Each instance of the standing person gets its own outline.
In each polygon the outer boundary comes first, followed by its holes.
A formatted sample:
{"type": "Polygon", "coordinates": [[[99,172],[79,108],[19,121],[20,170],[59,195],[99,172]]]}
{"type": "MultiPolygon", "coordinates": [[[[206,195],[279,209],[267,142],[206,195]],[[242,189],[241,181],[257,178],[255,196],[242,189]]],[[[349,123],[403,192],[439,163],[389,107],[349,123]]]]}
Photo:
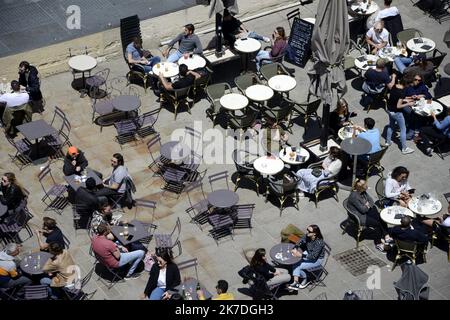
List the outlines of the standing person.
{"type": "Polygon", "coordinates": [[[164,249],[156,252],[156,263],[154,263],[150,271],[150,275],[143,294],[141,298],[145,299],[148,297],[149,300],[167,300],[171,296],[168,290],[175,291],[175,287],[181,283],[181,279],[180,272],[177,266],[173,261],[171,253],[169,249],[164,249]]]}
{"type": "Polygon", "coordinates": [[[53,243],[57,243],[63,248],[65,248],[65,243],[63,234],[61,230],[57,225],[56,220],[48,217],[43,217],[43,225],[42,230],[36,230],[35,234],[37,235],[38,245],[39,243],[40,250],[44,251],[48,251],[49,244],[53,243]],[[45,238],[45,242],[43,241],[42,236],[46,237],[45,238]]]}
{"type": "Polygon", "coordinates": [[[44,265],[42,270],[47,275],[40,280],[40,284],[49,286],[49,293],[52,298],[61,298],[63,294],[62,289],[64,287],[72,284],[78,279],[73,258],[67,249],[66,250],[57,243],[51,243],[49,246],[49,252],[52,256],[44,265]]]}
{"type": "Polygon", "coordinates": [[[22,275],[18,269],[15,260],[18,256],[20,252],[21,246],[15,243],[9,243],[0,253],[0,288],[11,288],[27,286],[32,284],[32,280],[27,277],[22,275]]]}
{"type": "Polygon", "coordinates": [[[138,278],[139,274],[134,273],[137,267],[142,260],[145,254],[143,250],[130,251],[126,248],[113,242],[106,236],[111,233],[109,225],[101,224],[97,227],[98,234],[92,238],[92,248],[96,256],[100,263],[111,268],[117,269],[131,263],[131,266],[124,279],[129,280],[138,278]]]}
{"type": "Polygon", "coordinates": [[[409,184],[408,179],[410,173],[406,168],[402,166],[397,166],[392,172],[389,178],[387,178],[385,186],[385,196],[391,200],[391,204],[398,200],[401,206],[406,207],[408,203],[411,199],[411,195],[414,191],[409,184]]]}
{"type": "Polygon", "coordinates": [[[78,175],[82,175],[82,172],[86,169],[88,165],[88,161],[85,156],[83,152],[74,146],[69,147],[66,155],[64,159],[63,172],[65,176],[73,175],[74,174],[78,175]]]}
{"type": "Polygon", "coordinates": [[[367,193],[368,185],[366,180],[357,178],[352,191],[348,199],[348,207],[351,212],[357,215],[362,225],[374,229],[377,235],[374,240],[377,250],[384,252],[384,243],[392,240],[388,234],[387,225],[381,219],[377,208],[371,196],[367,193]]]}
{"type": "Polygon", "coordinates": [[[324,260],[325,254],[325,245],[321,231],[317,225],[308,226],[306,235],[301,238],[292,251],[293,256],[302,257],[299,262],[293,265],[293,271],[294,281],[287,287],[292,290],[297,290],[306,288],[309,284],[305,270],[312,268],[321,266],[324,260]],[[302,277],[302,283],[298,282],[302,277]]]}
{"type": "Polygon", "coordinates": [[[420,134],[421,142],[423,146],[425,154],[432,157],[432,152],[433,150],[432,145],[432,141],[436,139],[438,140],[449,139],[450,137],[450,109],[448,109],[448,114],[442,121],[438,121],[434,112],[431,112],[431,117],[432,115],[434,121],[432,126],[425,126],[420,129],[420,134]]]}
{"type": "Polygon", "coordinates": [[[284,269],[274,267],[267,262],[266,251],[264,248],[260,248],[255,251],[255,255],[251,258],[250,267],[257,273],[264,277],[269,287],[273,285],[277,285],[289,282],[291,278],[290,274],[284,269]]]}
{"type": "Polygon", "coordinates": [[[143,68],[145,73],[151,73],[153,66],[160,62],[161,58],[157,56],[152,56],[151,51],[143,50],[142,45],[142,40],[139,36],[135,36],[130,44],[129,43],[126,49],[126,53],[128,62],[131,65],[138,65],[143,68]]]}
{"type": "Polygon", "coordinates": [[[127,178],[132,179],[129,175],[128,171],[124,164],[124,159],[122,155],[116,152],[111,159],[112,172],[109,178],[104,180],[104,187],[97,191],[96,194],[98,197],[105,196],[111,200],[114,197],[122,195],[126,190],[126,186],[125,179],[127,178]]]}
{"type": "Polygon", "coordinates": [[[277,57],[281,55],[285,52],[287,44],[287,40],[284,28],[282,27],[276,27],[276,28],[272,35],[271,46],[272,47],[270,51],[265,50],[261,50],[257,53],[256,58],[256,65],[258,72],[262,64],[268,64],[273,62],[270,59],[274,58],[272,57],[277,57]]]}
{"type": "Polygon", "coordinates": [[[389,45],[389,33],[384,27],[384,22],[382,21],[377,21],[373,27],[369,29],[367,33],[366,34],[366,40],[369,45],[370,51],[372,54],[376,55],[380,49],[381,49],[389,45]]]}
{"type": "MultiPolygon", "coordinates": [[[[7,206],[8,212],[7,214],[11,213],[20,207],[25,206],[26,204],[26,193],[23,188],[17,180],[15,174],[11,172],[7,172],[2,176],[1,183],[1,189],[2,195],[0,195],[0,201],[2,204],[7,206]]],[[[1,217],[5,219],[5,216],[1,217]]]]}
{"type": "MultiPolygon", "coordinates": [[[[26,61],[22,61],[19,65],[19,81],[20,85],[24,87],[29,94],[31,102],[33,102],[42,104],[43,97],[40,88],[40,80],[38,74],[39,73],[36,67],[31,65],[26,61]]],[[[41,111],[42,105],[39,105],[41,111]]]]}
{"type": "Polygon", "coordinates": [[[198,36],[194,34],[195,28],[193,24],[186,24],[184,27],[184,31],[172,40],[170,42],[167,47],[163,52],[163,56],[166,57],[168,62],[177,63],[180,58],[184,56],[187,57],[192,53],[197,54],[202,54],[203,50],[202,45],[198,36]],[[179,42],[179,46],[176,52],[169,55],[169,49],[177,42],[179,42]]]}
{"type": "Polygon", "coordinates": [[[389,125],[387,129],[386,140],[386,145],[391,145],[392,141],[391,141],[393,132],[396,127],[396,123],[400,129],[400,145],[402,154],[406,155],[414,152],[414,150],[406,146],[407,131],[405,119],[404,114],[402,111],[405,107],[411,107],[414,105],[414,101],[411,99],[407,99],[406,96],[405,91],[407,84],[404,78],[402,78],[399,83],[394,86],[391,90],[388,101],[387,106],[389,118],[389,125]]]}

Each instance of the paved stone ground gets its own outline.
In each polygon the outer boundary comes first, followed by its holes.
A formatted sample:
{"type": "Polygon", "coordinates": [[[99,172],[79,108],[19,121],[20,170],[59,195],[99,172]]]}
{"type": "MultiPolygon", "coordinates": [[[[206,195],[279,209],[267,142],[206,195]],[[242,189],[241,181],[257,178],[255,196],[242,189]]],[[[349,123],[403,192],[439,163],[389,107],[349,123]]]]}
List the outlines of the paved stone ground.
{"type": "MultiPolygon", "coordinates": [[[[91,166],[105,174],[109,172],[109,159],[114,152],[122,153],[138,189],[136,197],[157,201],[156,222],[159,232],[170,232],[177,218],[181,218],[182,226],[181,237],[183,252],[177,262],[196,257],[199,262],[200,280],[213,292],[217,279],[226,279],[230,284],[230,290],[240,299],[250,299],[237,290],[244,287],[237,271],[247,263],[242,253],[245,249],[263,247],[268,250],[280,241],[280,229],[291,223],[303,228],[312,223],[319,225],[327,242],[331,247],[333,256],[355,247],[355,240],[347,235],[342,235],[339,225],[347,217],[340,202],[349,196],[347,191],[339,190],[339,204],[333,198],[321,200],[317,209],[307,198],[301,200],[298,211],[292,207],[286,208],[280,218],[279,209],[270,202],[265,204],[263,197],[257,197],[254,191],[239,188],[240,203],[256,203],[256,211],[253,218],[253,231],[237,230],[233,240],[227,238],[218,245],[207,234],[207,230],[200,231],[195,225],[191,224],[185,210],[188,206],[188,200],[184,194],[177,200],[169,194],[163,196],[161,192],[162,180],[153,177],[147,166],[150,162],[145,143],[125,145],[122,150],[113,139],[114,128],[104,128],[101,133],[97,126],[91,123],[91,102],[89,98],[80,98],[78,93],[71,89],[72,75],[68,72],[43,79],[41,86],[48,103],[43,118],[50,122],[54,105],[60,106],[67,114],[72,124],[71,142],[85,152],[91,166]]],[[[9,160],[8,153],[14,152],[2,136],[0,159],[1,171],[15,171],[19,179],[32,194],[29,205],[35,216],[31,223],[39,225],[43,216],[53,216],[72,243],[70,250],[84,274],[89,271],[94,260],[89,254],[89,240],[84,230],[74,231],[69,207],[60,215],[45,211],[40,199],[43,193],[36,178],[40,166],[31,166],[19,171],[9,160]]],[[[403,165],[411,169],[410,183],[420,193],[433,191],[443,201],[442,193],[449,191],[449,162],[434,155],[431,159],[422,154],[412,143],[408,143],[417,152],[403,156],[395,145],[390,147],[382,163],[388,173],[396,165],[403,165]]],[[[282,299],[312,299],[324,291],[330,299],[341,299],[345,291],[366,288],[367,274],[355,277],[331,256],[327,266],[329,274],[325,281],[326,287],[318,287],[310,292],[306,289],[295,295],[282,296],[282,299]]],[[[450,299],[450,275],[446,253],[436,247],[428,251],[428,262],[420,266],[430,277],[431,299],[450,299]]],[[[201,121],[204,130],[212,127],[211,121],[206,119],[204,110],[209,106],[206,100],[201,100],[192,108],[192,115],[182,111],[174,123],[172,112],[162,109],[156,127],[161,134],[163,142],[169,141],[172,132],[187,125],[193,125],[193,121],[201,121]]],[[[441,39],[446,27],[426,17],[408,1],[403,1],[399,6],[406,27],[418,27],[427,36],[435,40],[438,48],[445,49],[441,39]]],[[[138,299],[148,278],[146,274],[135,280],[118,284],[109,291],[94,275],[86,291],[97,290],[94,299],[138,299]]],[[[396,294],[392,283],[401,277],[400,267],[390,272],[392,264],[382,253],[376,251],[371,240],[366,240],[361,243],[371,254],[385,262],[386,266],[382,268],[380,288],[374,291],[374,299],[396,299],[396,294]]],[[[274,26],[281,25],[288,29],[284,11],[253,21],[246,24],[263,34],[270,34],[274,26]]],[[[349,91],[346,96],[352,111],[358,112],[355,123],[361,123],[367,115],[359,104],[361,92],[357,85],[358,80],[348,80],[349,91]]],[[[308,80],[304,69],[296,68],[297,87],[290,96],[301,101],[306,97],[308,80]]],[[[306,137],[318,133],[317,126],[313,123],[306,134],[303,126],[295,125],[289,142],[296,145],[306,137]]],[[[107,67],[111,69],[110,78],[125,75],[127,68],[122,59],[118,59],[105,65],[101,64],[96,69],[107,67]]],[[[237,65],[232,64],[216,70],[215,79],[231,79],[238,74],[237,65]]],[[[150,92],[146,94],[141,90],[142,112],[156,108],[155,96],[150,92]]],[[[226,170],[232,173],[236,170],[232,164],[216,164],[212,165],[202,165],[201,169],[208,169],[207,175],[226,170]]],[[[368,114],[376,120],[378,129],[383,130],[388,118],[384,110],[378,109],[368,114]]],[[[51,165],[57,182],[63,182],[62,171],[62,161],[57,161],[51,165]]],[[[316,7],[315,3],[301,8],[302,17],[313,17],[316,7]]],[[[37,240],[33,238],[24,242],[24,249],[37,248],[37,240]]],[[[370,193],[375,197],[374,187],[377,177],[369,179],[370,193]]],[[[138,213],[140,220],[148,221],[149,217],[142,213],[138,213]]],[[[126,212],[126,218],[133,218],[135,211],[126,212]]],[[[224,153],[231,154],[232,150],[227,148],[224,153]]],[[[220,126],[215,127],[225,133],[220,126]]]]}

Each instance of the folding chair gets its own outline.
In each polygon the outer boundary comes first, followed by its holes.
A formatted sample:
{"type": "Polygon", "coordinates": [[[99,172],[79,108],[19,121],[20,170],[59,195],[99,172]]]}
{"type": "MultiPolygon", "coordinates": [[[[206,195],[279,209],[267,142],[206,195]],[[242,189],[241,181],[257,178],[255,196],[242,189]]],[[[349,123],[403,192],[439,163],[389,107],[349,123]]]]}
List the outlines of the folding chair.
{"type": "Polygon", "coordinates": [[[100,262],[101,261],[95,252],[93,252],[96,259],[98,263],[94,265],[94,269],[95,269],[99,266],[104,269],[102,270],[97,270],[98,278],[97,280],[103,282],[107,287],[109,291],[116,283],[125,281],[124,278],[126,274],[126,270],[128,270],[129,266],[128,264],[122,267],[118,268],[112,268],[107,266],[100,262]],[[105,269],[108,273],[106,279],[104,273],[105,269]]]}
{"type": "Polygon", "coordinates": [[[150,139],[147,143],[147,148],[149,152],[151,160],[151,162],[148,166],[149,169],[153,171],[153,176],[157,176],[163,174],[166,168],[165,165],[169,164],[170,160],[166,159],[160,155],[158,155],[158,156],[153,153],[157,151],[155,150],[157,147],[161,148],[161,141],[160,134],[158,133],[150,139]]]}
{"type": "Polygon", "coordinates": [[[192,259],[187,260],[177,263],[178,268],[180,271],[188,269],[194,267],[197,281],[199,280],[198,269],[197,270],[198,262],[197,258],[194,258],[192,259]]]}
{"type": "Polygon", "coordinates": [[[52,210],[57,213],[61,215],[68,203],[68,199],[63,195],[67,190],[66,186],[62,184],[57,184],[53,177],[51,171],[49,164],[40,171],[38,175],[38,179],[44,192],[44,196],[40,199],[46,206],[45,211],[52,210]],[[49,176],[52,182],[48,190],[44,185],[44,179],[48,179],[47,176],[49,176]]]}
{"type": "Polygon", "coordinates": [[[156,123],[161,109],[159,108],[148,112],[144,113],[141,115],[136,119],[137,125],[138,128],[136,132],[138,136],[142,139],[149,135],[156,133],[154,126],[156,123]]]}
{"type": "Polygon", "coordinates": [[[310,281],[309,288],[310,293],[312,290],[318,286],[324,286],[325,288],[324,280],[328,274],[328,272],[325,268],[331,253],[331,247],[326,243],[324,243],[325,247],[324,246],[325,254],[324,260],[323,264],[317,267],[310,268],[305,270],[306,273],[309,281],[310,281]]]}
{"type": "Polygon", "coordinates": [[[208,201],[205,196],[203,189],[203,184],[201,180],[198,180],[188,185],[185,189],[190,204],[189,208],[184,211],[188,214],[190,218],[190,223],[196,224],[202,231],[202,225],[206,224],[208,219],[209,211],[210,206],[208,201]],[[194,198],[193,192],[200,191],[201,193],[199,201],[194,201],[193,196],[194,198]]]}
{"type": "Polygon", "coordinates": [[[233,235],[233,221],[230,216],[226,216],[219,214],[213,214],[208,217],[208,220],[214,228],[209,231],[208,235],[212,237],[215,241],[217,245],[219,244],[219,240],[225,237],[230,236],[231,236],[232,240],[234,240],[233,235]]]}
{"type": "Polygon", "coordinates": [[[68,300],[90,300],[94,296],[97,291],[98,290],[92,291],[94,292],[88,293],[84,292],[84,289],[92,277],[93,274],[95,270],[95,262],[91,269],[86,275],[83,279],[79,280],[79,284],[75,284],[75,286],[73,287],[64,287],[63,290],[68,300]],[[79,285],[79,288],[76,287],[79,285]]]}
{"type": "Polygon", "coordinates": [[[156,234],[154,235],[155,243],[155,247],[156,249],[163,248],[167,248],[172,250],[175,246],[177,246],[179,251],[178,256],[182,254],[182,250],[181,243],[179,240],[180,235],[181,231],[181,223],[180,218],[177,218],[176,222],[172,231],[170,234],[156,234]]]}
{"type": "Polygon", "coordinates": [[[125,119],[114,123],[117,132],[116,139],[116,140],[119,144],[122,150],[122,145],[133,141],[135,142],[137,141],[136,136],[136,132],[137,134],[138,127],[134,120],[135,119],[125,119]]]}
{"type": "Polygon", "coordinates": [[[250,229],[250,234],[252,229],[252,224],[251,222],[253,214],[255,208],[255,204],[242,204],[234,207],[233,209],[236,210],[236,220],[233,227],[235,229],[242,229],[246,228],[250,229]]]}
{"type": "Polygon", "coordinates": [[[25,167],[33,163],[33,162],[30,156],[31,152],[31,143],[26,139],[21,139],[14,141],[14,139],[12,139],[7,135],[5,135],[5,136],[9,143],[13,146],[16,151],[15,155],[8,154],[12,162],[21,170],[25,167]]]}
{"type": "Polygon", "coordinates": [[[24,300],[46,300],[49,298],[48,295],[48,287],[45,285],[32,285],[30,286],[25,286],[24,289],[24,300]]]}
{"type": "Polygon", "coordinates": [[[217,184],[219,181],[224,180],[226,183],[227,189],[230,190],[230,188],[228,182],[229,178],[228,171],[223,171],[209,176],[208,178],[210,186],[212,191],[214,191],[214,189],[213,184],[217,184]]]}

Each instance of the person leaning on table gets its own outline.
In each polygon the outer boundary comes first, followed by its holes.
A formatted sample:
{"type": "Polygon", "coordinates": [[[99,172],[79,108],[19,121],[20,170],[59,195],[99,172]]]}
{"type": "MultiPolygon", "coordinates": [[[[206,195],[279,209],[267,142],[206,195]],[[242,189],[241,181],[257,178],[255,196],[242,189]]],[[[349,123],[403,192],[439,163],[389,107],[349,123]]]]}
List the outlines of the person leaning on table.
{"type": "Polygon", "coordinates": [[[386,198],[390,199],[391,205],[398,201],[401,206],[406,207],[408,203],[411,199],[411,194],[415,191],[411,187],[408,182],[409,172],[404,166],[399,166],[394,169],[390,175],[386,180],[385,189],[385,194],[386,198]]]}
{"type": "Polygon", "coordinates": [[[420,139],[420,143],[426,155],[431,156],[433,150],[431,142],[433,139],[442,140],[450,138],[450,107],[448,110],[449,114],[441,121],[438,121],[434,112],[431,112],[431,117],[432,115],[434,121],[432,126],[426,126],[421,128],[419,136],[421,140],[420,139]]]}

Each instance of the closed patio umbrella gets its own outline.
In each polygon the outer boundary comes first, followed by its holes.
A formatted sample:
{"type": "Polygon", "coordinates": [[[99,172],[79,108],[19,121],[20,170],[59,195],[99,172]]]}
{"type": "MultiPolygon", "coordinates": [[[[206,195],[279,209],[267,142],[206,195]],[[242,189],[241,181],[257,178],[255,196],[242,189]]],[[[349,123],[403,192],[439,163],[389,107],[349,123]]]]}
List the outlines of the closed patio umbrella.
{"type": "Polygon", "coordinates": [[[237,0],[211,0],[210,3],[209,19],[215,14],[216,18],[216,23],[215,25],[217,41],[216,42],[216,54],[222,54],[222,34],[221,29],[223,13],[224,9],[226,9],[233,15],[237,14],[238,12],[237,0]]]}
{"type": "Polygon", "coordinates": [[[396,282],[394,282],[394,286],[398,294],[400,300],[428,300],[429,288],[426,284],[429,278],[429,276],[418,267],[410,262],[402,264],[402,277],[396,282]]]}
{"type": "Polygon", "coordinates": [[[310,93],[320,97],[324,103],[323,108],[323,126],[321,138],[321,149],[326,151],[327,147],[329,116],[330,108],[333,96],[332,89],[335,88],[343,95],[346,91],[346,86],[343,62],[350,42],[346,0],[320,0],[318,7],[315,25],[311,41],[311,45],[313,65],[308,72],[311,81],[310,88],[310,93]]]}

